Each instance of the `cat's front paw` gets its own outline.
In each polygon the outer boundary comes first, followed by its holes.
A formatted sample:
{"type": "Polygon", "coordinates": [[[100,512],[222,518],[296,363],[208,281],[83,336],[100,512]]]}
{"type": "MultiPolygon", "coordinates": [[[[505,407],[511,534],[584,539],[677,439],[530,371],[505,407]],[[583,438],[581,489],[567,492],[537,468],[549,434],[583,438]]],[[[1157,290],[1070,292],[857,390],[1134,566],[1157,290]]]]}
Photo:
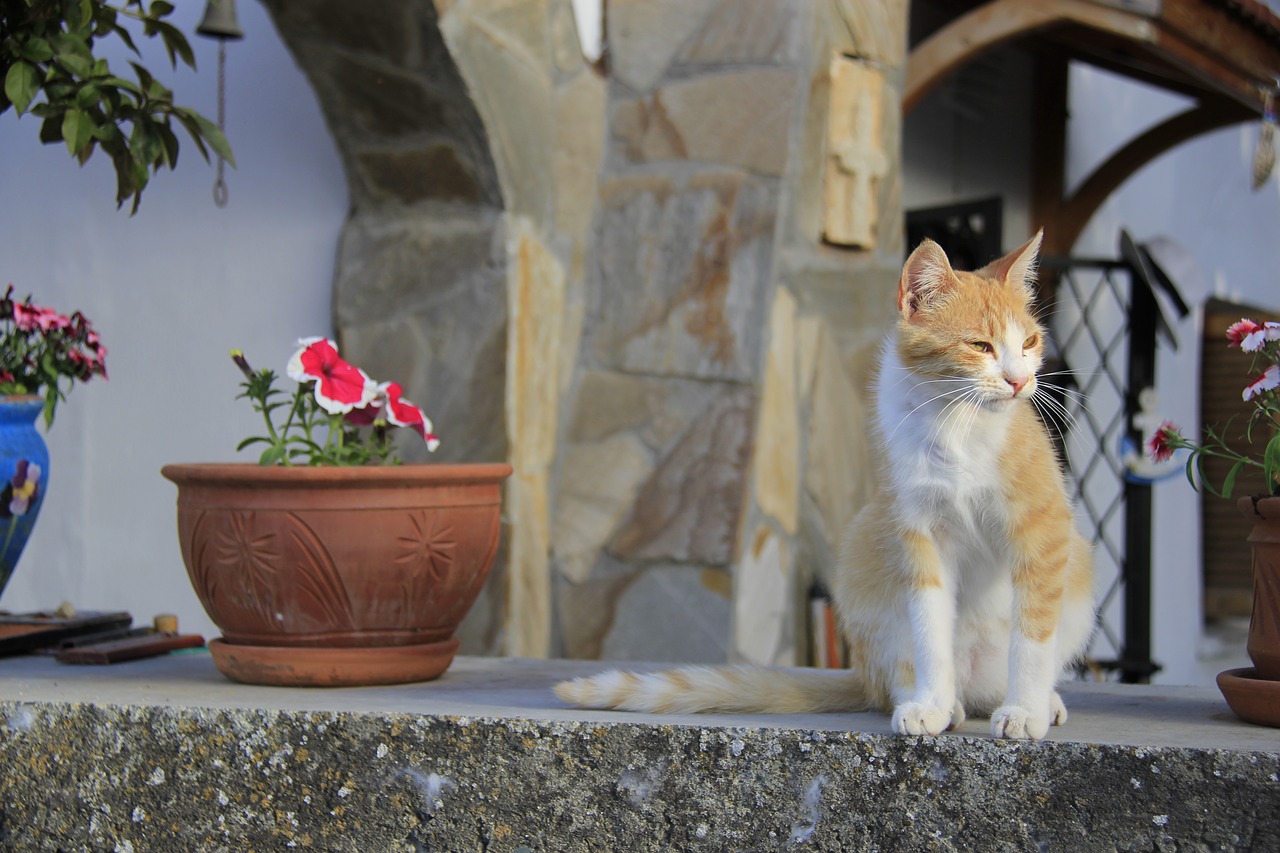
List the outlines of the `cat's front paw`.
{"type": "Polygon", "coordinates": [[[1068,718],[1068,713],[1063,701],[1058,693],[1054,691],[1051,698],[1051,702],[1050,717],[1052,725],[1059,726],[1065,724],[1068,718]]]}
{"type": "Polygon", "coordinates": [[[950,726],[952,718],[952,710],[918,702],[911,701],[902,703],[895,707],[892,717],[892,724],[894,733],[908,735],[938,735],[950,726]]]}
{"type": "MultiPolygon", "coordinates": [[[[1047,733],[1050,722],[1050,716],[1041,714],[1034,714],[1022,707],[1014,705],[1005,705],[997,709],[991,716],[993,735],[998,738],[1021,739],[1042,739],[1047,733]]],[[[1065,708],[1062,709],[1065,719],[1065,708]]]]}

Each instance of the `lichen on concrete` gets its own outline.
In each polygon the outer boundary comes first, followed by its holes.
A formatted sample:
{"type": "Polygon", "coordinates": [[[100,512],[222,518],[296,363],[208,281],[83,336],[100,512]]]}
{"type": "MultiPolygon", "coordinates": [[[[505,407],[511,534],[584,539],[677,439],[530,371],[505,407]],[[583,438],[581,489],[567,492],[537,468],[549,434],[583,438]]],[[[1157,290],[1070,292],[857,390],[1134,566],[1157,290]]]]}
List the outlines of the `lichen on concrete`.
{"type": "Polygon", "coordinates": [[[961,736],[929,740],[850,732],[476,717],[0,702],[0,849],[9,850],[325,850],[576,851],[937,849],[942,850],[1280,849],[1280,756],[1268,753],[1056,743],[1011,743],[961,736]]]}

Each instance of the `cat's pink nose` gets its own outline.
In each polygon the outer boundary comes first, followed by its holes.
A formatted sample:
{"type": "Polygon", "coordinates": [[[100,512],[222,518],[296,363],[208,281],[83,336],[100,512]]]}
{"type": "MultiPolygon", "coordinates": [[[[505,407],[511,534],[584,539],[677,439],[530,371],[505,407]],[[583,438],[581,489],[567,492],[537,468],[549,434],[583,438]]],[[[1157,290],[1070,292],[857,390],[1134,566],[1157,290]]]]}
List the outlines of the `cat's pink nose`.
{"type": "Polygon", "coordinates": [[[1020,393],[1023,388],[1028,384],[1029,376],[1005,376],[1006,381],[1012,388],[1015,396],[1020,393]]]}

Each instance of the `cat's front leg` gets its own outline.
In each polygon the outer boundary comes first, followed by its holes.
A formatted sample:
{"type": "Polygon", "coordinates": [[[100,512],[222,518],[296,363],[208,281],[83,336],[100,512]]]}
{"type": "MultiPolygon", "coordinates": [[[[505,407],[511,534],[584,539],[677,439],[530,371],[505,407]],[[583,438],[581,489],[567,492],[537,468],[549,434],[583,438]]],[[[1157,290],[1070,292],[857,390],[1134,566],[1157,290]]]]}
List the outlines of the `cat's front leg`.
{"type": "MultiPolygon", "coordinates": [[[[895,733],[913,735],[937,735],[952,725],[957,711],[953,646],[956,614],[954,591],[932,538],[928,534],[909,531],[902,535],[911,586],[908,595],[908,613],[912,638],[913,665],[910,679],[900,674],[892,722],[895,733]]],[[[957,718],[963,719],[962,708],[957,718]]]]}
{"type": "Polygon", "coordinates": [[[995,737],[1021,739],[1025,738],[1040,739],[1046,735],[1050,726],[1066,721],[1066,709],[1054,688],[1057,675],[1055,635],[1039,638],[1028,636],[1021,630],[1015,630],[1011,643],[1009,667],[1009,688],[1005,703],[992,714],[992,732],[995,737]]]}

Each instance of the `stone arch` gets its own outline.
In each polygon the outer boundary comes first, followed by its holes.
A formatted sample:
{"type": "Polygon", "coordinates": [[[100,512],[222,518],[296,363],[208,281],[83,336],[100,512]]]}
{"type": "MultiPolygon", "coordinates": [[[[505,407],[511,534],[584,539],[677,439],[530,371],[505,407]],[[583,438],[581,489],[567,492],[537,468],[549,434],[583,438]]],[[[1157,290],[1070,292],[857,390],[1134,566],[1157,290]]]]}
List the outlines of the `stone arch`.
{"type": "Polygon", "coordinates": [[[606,63],[588,64],[581,55],[570,0],[318,0],[305,4],[264,0],[287,44],[312,80],[346,167],[353,207],[338,249],[333,316],[345,350],[373,372],[384,364],[411,373],[406,393],[435,418],[445,459],[508,459],[516,470],[505,491],[506,547],[481,603],[463,625],[463,650],[528,655],[745,657],[762,662],[799,663],[807,651],[802,615],[814,565],[836,551],[840,525],[868,475],[857,438],[865,413],[859,389],[891,307],[902,241],[897,151],[906,0],[804,0],[612,0],[606,63]],[[880,213],[857,248],[836,249],[822,240],[829,116],[867,98],[886,116],[874,128],[883,165],[869,197],[880,213]],[[831,67],[852,57],[874,71],[857,87],[833,92],[831,67]],[[808,443],[835,450],[819,465],[805,456],[808,443]]]}
{"type": "MultiPolygon", "coordinates": [[[[333,294],[334,326],[344,352],[376,376],[396,376],[408,396],[426,408],[444,442],[435,457],[444,461],[509,460],[517,470],[507,490],[509,534],[486,596],[464,628],[464,645],[471,650],[499,651],[506,645],[535,655],[548,647],[549,586],[545,582],[550,523],[546,497],[556,429],[556,396],[563,374],[544,365],[565,362],[577,343],[566,323],[566,269],[582,261],[594,189],[582,186],[598,171],[599,146],[556,139],[557,117],[602,104],[602,82],[581,57],[569,0],[477,4],[398,0],[368,4],[329,0],[301,4],[266,0],[275,24],[312,83],[344,164],[352,209],[339,240],[333,294]],[[539,304],[513,308],[536,292],[539,304]]],[[[414,445],[405,450],[409,459],[425,458],[425,451],[414,445]]]]}

